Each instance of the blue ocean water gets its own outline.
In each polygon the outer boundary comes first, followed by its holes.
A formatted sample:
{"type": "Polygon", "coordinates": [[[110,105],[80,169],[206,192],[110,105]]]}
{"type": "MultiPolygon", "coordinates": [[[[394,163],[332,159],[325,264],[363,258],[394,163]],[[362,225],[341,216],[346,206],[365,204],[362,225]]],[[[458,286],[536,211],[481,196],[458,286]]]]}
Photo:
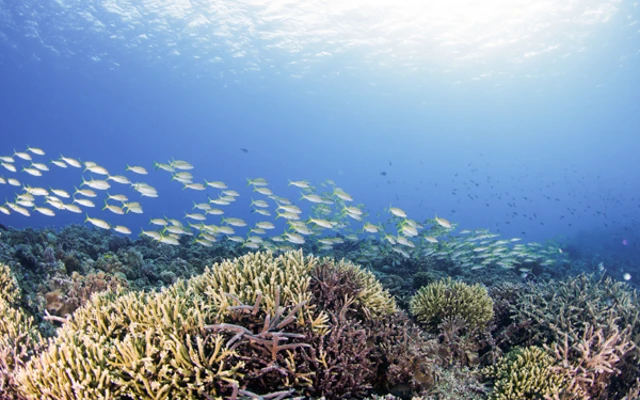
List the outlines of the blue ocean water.
{"type": "MultiPolygon", "coordinates": [[[[370,221],[386,220],[388,206],[400,207],[417,222],[438,216],[458,224],[459,229],[487,228],[502,235],[536,242],[557,238],[637,260],[640,253],[639,215],[640,209],[640,35],[638,2],[582,0],[565,6],[536,1],[477,4],[439,2],[426,7],[414,2],[236,2],[222,1],[178,2],[114,0],[100,4],[63,0],[49,3],[0,1],[0,156],[32,146],[45,150],[44,162],[64,156],[96,162],[114,174],[124,174],[126,165],[141,165],[149,170],[149,175],[128,177],[158,188],[159,198],[142,198],[144,214],[115,215],[101,209],[102,199],[87,214],[130,227],[136,235],[154,217],[181,218],[198,203],[219,192],[186,190],[166,172],[153,170],[153,162],[167,162],[175,158],[193,163],[194,181],[220,180],[241,193],[240,200],[226,207],[225,214],[253,223],[263,219],[251,212],[250,201],[261,197],[245,184],[247,178],[266,177],[273,192],[301,204],[299,190],[288,184],[289,180],[308,180],[316,186],[330,179],[368,209],[370,221]]],[[[52,167],[40,177],[2,170],[4,178],[17,177],[22,184],[71,191],[83,182],[78,169],[52,167]]],[[[32,211],[30,218],[16,213],[0,216],[2,225],[17,227],[63,226],[84,221],[86,215],[61,212],[50,218],[32,211]]],[[[12,201],[19,188],[1,184],[0,198],[12,201]]],[[[132,201],[140,197],[129,188],[123,189],[132,201]]]]}

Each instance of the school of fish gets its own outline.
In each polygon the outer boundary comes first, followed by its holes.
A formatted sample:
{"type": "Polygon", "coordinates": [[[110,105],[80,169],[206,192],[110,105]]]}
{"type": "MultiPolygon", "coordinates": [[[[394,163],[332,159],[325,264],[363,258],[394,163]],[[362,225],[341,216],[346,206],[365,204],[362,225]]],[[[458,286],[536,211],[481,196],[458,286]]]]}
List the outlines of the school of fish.
{"type": "MultiPolygon", "coordinates": [[[[253,250],[266,249],[274,252],[291,250],[308,242],[315,242],[321,251],[331,251],[333,247],[346,242],[360,242],[365,250],[359,254],[359,262],[370,262],[394,253],[406,258],[433,258],[439,260],[448,260],[464,268],[474,270],[492,266],[517,270],[525,277],[531,270],[530,265],[537,264],[550,267],[568,261],[562,250],[555,244],[519,243],[520,238],[499,239],[499,235],[483,229],[456,231],[456,225],[441,217],[436,216],[421,223],[409,217],[404,210],[390,206],[386,211],[388,219],[385,223],[373,222],[364,205],[354,203],[353,197],[330,180],[315,187],[307,180],[289,181],[289,185],[301,190],[300,207],[290,200],[273,193],[265,178],[247,179],[247,183],[256,194],[257,199],[251,199],[251,211],[265,218],[251,226],[241,218],[226,216],[225,207],[238,200],[240,194],[220,181],[195,182],[191,170],[195,169],[191,163],[181,160],[172,160],[166,163],[154,163],[155,169],[171,175],[170,179],[181,183],[184,190],[205,191],[210,188],[216,191],[217,196],[201,203],[194,202],[194,207],[181,218],[151,217],[148,229],[141,229],[141,234],[166,245],[180,245],[181,237],[188,236],[194,243],[209,247],[220,241],[231,241],[253,250]],[[284,229],[278,229],[280,219],[285,221],[284,229]]],[[[0,184],[13,186],[18,190],[13,201],[0,205],[0,213],[8,215],[15,213],[29,217],[33,211],[52,218],[59,212],[86,213],[85,222],[103,230],[112,230],[123,235],[131,235],[133,230],[123,225],[113,225],[107,221],[108,217],[97,218],[88,216],[87,211],[101,209],[101,214],[143,213],[142,197],[158,198],[158,191],[148,183],[131,181],[149,174],[143,166],[126,166],[124,175],[111,175],[109,171],[96,163],[63,156],[48,163],[40,162],[45,153],[41,148],[29,147],[24,151],[14,151],[12,155],[0,156],[0,166],[12,176],[0,176],[0,184]],[[49,171],[50,166],[54,168],[73,168],[83,170],[81,180],[72,192],[59,188],[34,187],[20,183],[19,174],[24,173],[39,178],[49,171]],[[138,193],[140,201],[131,201],[126,193],[132,190],[138,193]]]]}

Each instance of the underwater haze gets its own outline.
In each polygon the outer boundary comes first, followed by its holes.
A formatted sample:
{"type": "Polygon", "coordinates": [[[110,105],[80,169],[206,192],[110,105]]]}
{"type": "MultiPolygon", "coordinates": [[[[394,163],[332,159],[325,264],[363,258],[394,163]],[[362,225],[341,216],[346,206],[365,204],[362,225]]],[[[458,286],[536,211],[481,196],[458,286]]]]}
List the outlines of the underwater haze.
{"type": "MultiPolygon", "coordinates": [[[[602,246],[636,260],[639,254],[640,166],[640,3],[636,1],[582,0],[567,3],[544,1],[388,1],[142,1],[112,0],[101,2],[62,0],[49,2],[0,0],[0,155],[10,156],[31,146],[47,153],[34,158],[50,167],[37,177],[23,171],[31,163],[14,156],[17,173],[0,167],[2,176],[32,187],[64,189],[71,194],[85,180],[101,178],[71,167],[61,168],[49,162],[61,156],[98,163],[113,175],[123,175],[156,188],[158,197],[145,197],[112,181],[109,194],[121,192],[142,204],[144,212],[119,215],[103,210],[104,196],[95,199],[96,206],[74,213],[56,209],[54,218],[32,210],[28,217],[18,212],[0,215],[0,224],[18,228],[53,226],[59,228],[93,217],[130,228],[134,236],[149,228],[149,218],[184,218],[196,204],[217,197],[220,190],[207,186],[205,191],[189,189],[153,164],[183,160],[193,165],[193,182],[221,181],[240,194],[238,201],[226,206],[224,215],[255,223],[262,219],[249,204],[264,197],[247,184],[247,178],[266,178],[273,193],[301,207],[311,207],[291,181],[307,180],[316,188],[329,179],[351,196],[374,225],[389,218],[389,207],[398,207],[419,223],[437,216],[457,225],[457,229],[487,229],[504,237],[541,242],[558,237],[602,246]],[[145,176],[125,171],[126,166],[141,166],[149,170],[145,176]]],[[[0,198],[11,203],[22,188],[6,184],[0,185],[0,198]]],[[[285,221],[271,212],[279,234],[285,221]]],[[[361,235],[364,221],[352,224],[352,231],[361,235]]]]}

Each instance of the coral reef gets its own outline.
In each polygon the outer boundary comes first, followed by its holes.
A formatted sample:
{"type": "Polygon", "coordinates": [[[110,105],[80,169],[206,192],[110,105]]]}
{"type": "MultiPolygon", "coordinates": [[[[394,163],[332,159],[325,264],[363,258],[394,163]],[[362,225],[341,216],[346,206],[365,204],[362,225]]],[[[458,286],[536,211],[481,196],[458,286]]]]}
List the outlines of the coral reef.
{"type": "Polygon", "coordinates": [[[411,313],[422,323],[432,331],[447,318],[462,318],[470,329],[481,328],[493,318],[493,301],[489,296],[485,287],[479,284],[470,285],[447,278],[421,288],[412,299],[410,305],[411,313]]]}
{"type": "MultiPolygon", "coordinates": [[[[553,272],[532,262],[528,285],[518,273],[497,274],[495,265],[471,273],[456,260],[429,253],[409,258],[383,249],[384,244],[370,239],[344,242],[327,251],[306,243],[301,249],[339,258],[315,257],[303,252],[254,253],[227,240],[205,247],[183,241],[180,246],[166,246],[145,238],[133,240],[79,226],[68,226],[60,230],[3,230],[0,246],[0,398],[15,399],[35,398],[235,398],[386,398],[446,400],[501,398],[506,387],[526,398],[542,398],[538,392],[527,392],[523,382],[548,382],[544,374],[526,376],[527,363],[538,363],[565,380],[549,399],[634,400],[640,392],[640,330],[638,297],[628,285],[609,279],[583,275],[559,281],[541,281],[543,276],[565,276],[567,271],[553,272]],[[480,384],[483,373],[496,384],[492,395],[489,384],[480,384]],[[370,256],[377,245],[379,257],[370,256]]],[[[571,265],[592,265],[591,260],[572,259],[571,265]]]]}
{"type": "MultiPolygon", "coordinates": [[[[216,323],[205,327],[216,332],[226,333],[227,341],[225,347],[234,351],[238,359],[242,360],[242,365],[239,371],[242,377],[241,383],[242,389],[238,392],[247,393],[261,392],[272,390],[293,392],[293,388],[304,388],[310,385],[310,377],[313,373],[299,366],[300,354],[298,349],[311,346],[304,341],[307,337],[300,333],[294,332],[296,325],[296,315],[306,303],[299,303],[287,309],[279,305],[280,297],[277,292],[272,314],[261,309],[262,297],[258,297],[256,303],[252,306],[241,304],[230,309],[226,318],[228,322],[216,323]]],[[[236,392],[239,387],[237,383],[233,387],[236,392]]]]}

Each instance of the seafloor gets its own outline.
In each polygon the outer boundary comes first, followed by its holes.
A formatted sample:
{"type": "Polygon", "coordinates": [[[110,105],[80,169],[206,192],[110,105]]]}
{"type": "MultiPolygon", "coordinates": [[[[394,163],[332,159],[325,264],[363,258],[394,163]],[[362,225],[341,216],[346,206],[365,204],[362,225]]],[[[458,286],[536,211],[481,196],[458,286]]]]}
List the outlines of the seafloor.
{"type": "Polygon", "coordinates": [[[4,399],[130,399],[299,398],[542,399],[637,399],[640,388],[640,321],[636,290],[601,266],[587,250],[565,247],[566,261],[547,266],[534,260],[512,272],[495,267],[469,270],[448,259],[429,257],[407,259],[393,252],[371,257],[371,242],[343,243],[317,259],[318,249],[306,244],[299,251],[280,254],[253,253],[229,241],[205,248],[185,241],[179,246],[167,246],[146,238],[134,240],[80,226],[70,226],[60,230],[0,230],[0,398],[4,399]]]}

